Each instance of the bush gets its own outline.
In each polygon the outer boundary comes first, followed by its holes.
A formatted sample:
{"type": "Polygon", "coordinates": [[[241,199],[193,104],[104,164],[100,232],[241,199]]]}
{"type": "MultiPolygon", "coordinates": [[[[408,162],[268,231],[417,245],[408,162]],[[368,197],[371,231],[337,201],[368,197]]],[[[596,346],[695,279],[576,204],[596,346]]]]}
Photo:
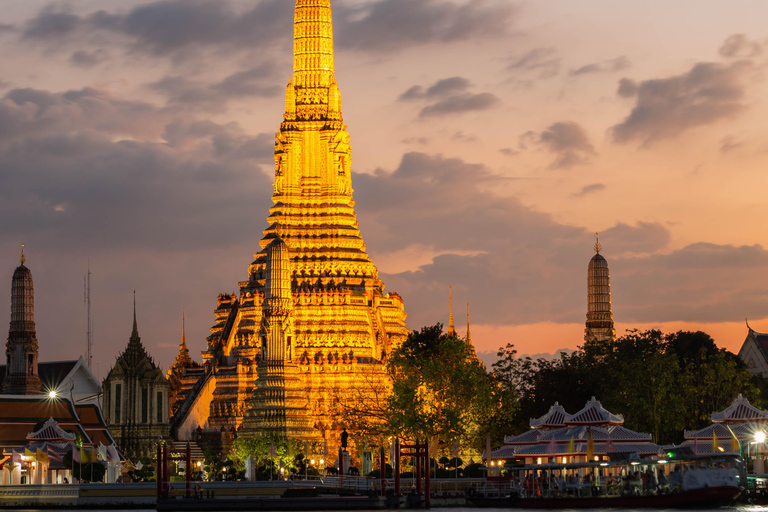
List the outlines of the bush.
{"type": "Polygon", "coordinates": [[[465,467],[462,475],[466,478],[484,478],[487,474],[479,469],[484,468],[483,464],[475,463],[476,464],[471,464],[465,467]]]}

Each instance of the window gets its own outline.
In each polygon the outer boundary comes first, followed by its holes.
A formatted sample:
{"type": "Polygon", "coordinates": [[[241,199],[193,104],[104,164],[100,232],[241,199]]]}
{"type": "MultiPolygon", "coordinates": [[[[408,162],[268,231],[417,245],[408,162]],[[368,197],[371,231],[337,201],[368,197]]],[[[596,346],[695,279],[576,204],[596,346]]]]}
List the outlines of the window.
{"type": "Polygon", "coordinates": [[[28,366],[27,371],[29,376],[34,375],[33,370],[33,364],[34,358],[33,354],[29,354],[28,357],[28,366]]]}
{"type": "Polygon", "coordinates": [[[148,423],[148,389],[143,387],[142,392],[142,406],[141,423],[148,423]]]}
{"type": "Polygon", "coordinates": [[[157,422],[162,424],[163,420],[163,411],[164,409],[163,394],[160,390],[158,393],[157,391],[157,422]]]}
{"type": "Polygon", "coordinates": [[[118,383],[119,384],[115,384],[115,392],[114,396],[115,400],[114,402],[115,406],[114,413],[114,417],[115,423],[120,423],[121,419],[121,413],[122,385],[118,383]]]}

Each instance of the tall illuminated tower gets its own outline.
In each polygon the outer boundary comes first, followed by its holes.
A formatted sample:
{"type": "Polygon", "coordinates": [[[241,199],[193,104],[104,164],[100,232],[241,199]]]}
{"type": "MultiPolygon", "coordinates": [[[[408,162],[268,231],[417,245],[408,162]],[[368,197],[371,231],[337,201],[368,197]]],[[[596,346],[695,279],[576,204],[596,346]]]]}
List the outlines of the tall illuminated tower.
{"type": "Polygon", "coordinates": [[[612,310],[609,266],[605,258],[600,254],[602,247],[597,239],[594,248],[597,254],[590,260],[588,270],[588,308],[585,333],[585,341],[611,341],[616,339],[612,310]]]}
{"type": "Polygon", "coordinates": [[[352,188],[350,138],[342,118],[341,98],[334,72],[333,26],[330,0],[295,0],[293,75],[286,89],[284,119],[276,136],[273,202],[258,252],[249,266],[247,280],[239,282],[239,292],[220,295],[216,321],[203,356],[208,368],[216,368],[216,383],[206,424],[214,427],[241,428],[244,436],[272,431],[291,438],[325,437],[331,447],[337,435],[328,430],[341,428],[333,411],[335,400],[358,395],[361,387],[387,380],[384,362],[388,353],[408,337],[403,299],[395,293],[386,293],[359,231],[352,188]]]}
{"type": "Polygon", "coordinates": [[[17,395],[41,394],[41,381],[38,374],[38,345],[36,334],[34,311],[34,296],[33,281],[31,271],[25,266],[26,258],[22,247],[20,264],[15,270],[12,278],[11,297],[11,314],[8,338],[6,342],[6,372],[3,381],[3,393],[17,395]]]}

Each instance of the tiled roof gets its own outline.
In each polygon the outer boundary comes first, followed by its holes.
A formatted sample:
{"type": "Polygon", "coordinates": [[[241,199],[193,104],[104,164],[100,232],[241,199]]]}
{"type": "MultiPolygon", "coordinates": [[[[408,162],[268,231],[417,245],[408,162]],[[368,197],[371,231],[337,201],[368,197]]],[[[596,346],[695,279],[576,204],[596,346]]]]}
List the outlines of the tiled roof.
{"type": "Polygon", "coordinates": [[[537,419],[530,419],[530,426],[533,428],[557,428],[565,426],[565,420],[568,414],[562,406],[557,401],[555,403],[544,416],[537,419]]]}
{"type": "Polygon", "coordinates": [[[36,432],[32,432],[27,435],[27,440],[32,441],[47,441],[51,442],[70,441],[75,441],[76,437],[75,435],[64,431],[52,417],[36,432]]]}
{"type": "Polygon", "coordinates": [[[722,422],[726,423],[735,422],[744,422],[760,420],[768,420],[768,412],[751,405],[749,401],[740,394],[729,407],[722,411],[712,413],[711,418],[713,422],[722,422]]]}
{"type": "MultiPolygon", "coordinates": [[[[587,454],[587,442],[576,442],[571,453],[568,444],[558,443],[553,446],[546,444],[540,444],[520,449],[516,451],[515,456],[519,458],[524,457],[545,457],[579,455],[583,456],[587,454]]],[[[640,443],[621,443],[608,448],[608,443],[595,441],[593,453],[596,455],[604,455],[610,452],[624,452],[637,453],[641,455],[647,455],[659,453],[660,446],[650,442],[640,443]]]]}
{"type": "Polygon", "coordinates": [[[768,433],[768,426],[762,422],[743,422],[738,424],[730,425],[730,431],[725,423],[715,423],[697,431],[692,430],[683,432],[686,440],[700,439],[713,439],[715,434],[720,439],[732,437],[731,430],[739,440],[745,440],[752,441],[755,435],[759,430],[768,433]]]}
{"type": "Polygon", "coordinates": [[[689,447],[697,454],[702,455],[723,453],[724,454],[739,454],[738,444],[733,443],[731,439],[718,439],[717,448],[711,440],[686,441],[679,446],[689,447]]]}
{"type": "Polygon", "coordinates": [[[530,444],[537,443],[542,435],[546,434],[546,432],[538,429],[532,429],[517,436],[506,436],[504,440],[505,445],[509,445],[530,444]]]}
{"type": "Polygon", "coordinates": [[[623,416],[613,414],[603,408],[600,402],[594,397],[591,398],[582,410],[566,418],[565,425],[619,425],[623,424],[624,420],[623,416]]]}

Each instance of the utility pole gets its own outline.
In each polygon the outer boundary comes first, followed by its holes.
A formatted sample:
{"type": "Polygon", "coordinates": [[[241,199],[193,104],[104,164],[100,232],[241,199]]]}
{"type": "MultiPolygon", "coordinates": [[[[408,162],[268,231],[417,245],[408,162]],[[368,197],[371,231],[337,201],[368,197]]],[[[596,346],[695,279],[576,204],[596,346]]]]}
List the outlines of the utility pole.
{"type": "Polygon", "coordinates": [[[86,346],[86,351],[85,360],[89,369],[92,369],[92,345],[93,341],[92,336],[91,305],[91,290],[90,286],[91,276],[90,266],[88,262],[88,270],[86,276],[84,276],[84,300],[87,310],[87,323],[86,346]]]}

